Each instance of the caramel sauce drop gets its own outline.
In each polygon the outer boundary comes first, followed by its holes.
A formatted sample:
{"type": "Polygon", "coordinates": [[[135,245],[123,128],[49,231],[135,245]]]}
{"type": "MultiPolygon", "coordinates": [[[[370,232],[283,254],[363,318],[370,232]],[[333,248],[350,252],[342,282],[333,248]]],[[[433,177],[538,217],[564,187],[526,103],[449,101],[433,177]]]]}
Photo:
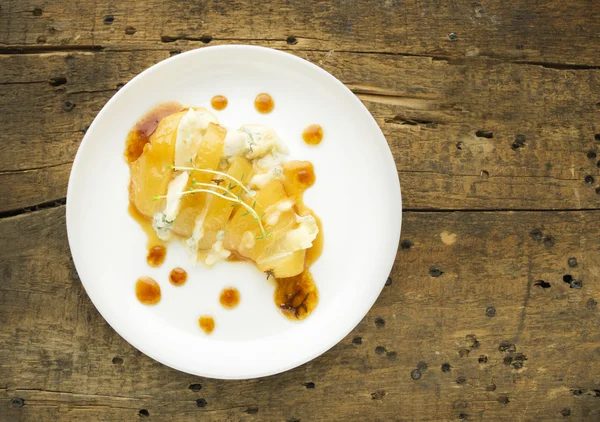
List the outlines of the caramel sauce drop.
{"type": "Polygon", "coordinates": [[[316,145],[320,144],[323,138],[323,130],[321,126],[317,124],[312,124],[304,129],[303,134],[302,132],[302,137],[305,143],[311,145],[316,145]]]}
{"type": "Polygon", "coordinates": [[[254,104],[256,109],[259,113],[265,114],[270,113],[274,108],[274,102],[272,98],[269,94],[261,93],[256,96],[254,104]]]}
{"type": "Polygon", "coordinates": [[[307,270],[298,275],[293,277],[276,279],[276,288],[274,296],[274,301],[281,311],[288,319],[297,320],[301,320],[307,317],[316,308],[319,299],[317,288],[309,271],[307,270]]]}
{"type": "Polygon", "coordinates": [[[220,298],[220,302],[222,306],[228,309],[233,309],[239,304],[240,300],[240,295],[239,291],[235,288],[227,288],[222,291],[220,298]]]}
{"type": "Polygon", "coordinates": [[[149,277],[142,277],[137,280],[135,288],[137,298],[142,304],[149,305],[155,305],[160,301],[161,297],[161,290],[159,284],[153,279],[149,277]]]}
{"type": "Polygon", "coordinates": [[[211,106],[216,110],[222,110],[226,108],[228,104],[228,101],[226,97],[221,95],[215,95],[211,100],[211,106]]]}
{"type": "Polygon", "coordinates": [[[211,334],[213,331],[215,327],[215,323],[213,317],[206,315],[204,315],[199,318],[198,322],[201,329],[207,334],[211,334]]]}
{"type": "Polygon", "coordinates": [[[160,245],[156,245],[149,249],[147,257],[147,262],[150,266],[155,267],[159,267],[164,262],[166,255],[166,248],[160,245]]]}
{"type": "Polygon", "coordinates": [[[136,125],[129,133],[127,137],[124,155],[127,162],[130,163],[138,159],[141,155],[152,134],[156,129],[160,120],[169,115],[183,110],[183,106],[179,103],[175,102],[166,102],[154,108],[138,121],[136,125]]]}
{"type": "Polygon", "coordinates": [[[184,285],[187,280],[187,272],[183,269],[179,267],[178,267],[176,268],[175,268],[170,272],[169,279],[172,285],[179,286],[184,285]]]}

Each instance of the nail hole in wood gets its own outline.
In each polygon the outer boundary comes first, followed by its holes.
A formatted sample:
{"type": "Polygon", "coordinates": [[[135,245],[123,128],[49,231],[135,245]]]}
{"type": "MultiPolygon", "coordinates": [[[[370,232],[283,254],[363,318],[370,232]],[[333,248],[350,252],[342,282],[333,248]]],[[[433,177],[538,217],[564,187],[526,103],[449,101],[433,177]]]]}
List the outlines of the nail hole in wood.
{"type": "Polygon", "coordinates": [[[314,389],[315,387],[315,386],[314,382],[306,382],[308,383],[304,383],[305,388],[310,389],[314,389]]]}
{"type": "Polygon", "coordinates": [[[588,309],[592,309],[596,308],[597,304],[597,303],[593,298],[589,298],[586,304],[586,306],[588,309]]]}
{"type": "Polygon", "coordinates": [[[531,236],[533,240],[540,241],[543,239],[543,235],[542,231],[538,228],[535,228],[537,229],[533,229],[530,233],[530,237],[531,236]]]}
{"type": "Polygon", "coordinates": [[[206,44],[210,43],[213,39],[213,37],[209,35],[204,35],[200,37],[200,41],[205,44],[206,44]]]}
{"type": "Polygon", "coordinates": [[[448,34],[448,36],[449,40],[454,41],[458,40],[459,36],[455,33],[452,32],[448,34]]]}
{"type": "Polygon", "coordinates": [[[406,250],[410,250],[414,245],[412,241],[408,240],[404,240],[400,242],[401,249],[406,250]]]}
{"type": "Polygon", "coordinates": [[[507,352],[505,351],[511,352],[515,352],[516,350],[516,346],[513,344],[507,341],[504,341],[500,343],[498,349],[500,350],[498,351],[507,352]]]}
{"type": "Polygon", "coordinates": [[[594,183],[595,180],[593,176],[589,175],[587,175],[584,179],[585,184],[586,184],[590,185],[594,183]]]}
{"type": "Polygon", "coordinates": [[[249,407],[246,409],[246,413],[249,414],[257,414],[259,412],[259,408],[257,407],[249,407]]]}
{"type": "Polygon", "coordinates": [[[375,320],[375,324],[377,328],[381,328],[385,327],[385,320],[383,318],[379,317],[378,316],[375,320]]]}
{"type": "Polygon", "coordinates": [[[123,360],[121,357],[115,356],[112,360],[112,364],[117,365],[122,365],[124,361],[123,360]]]}
{"type": "Polygon", "coordinates": [[[128,35],[134,35],[136,32],[136,28],[131,26],[127,26],[125,29],[125,33],[128,35]]]}
{"type": "Polygon", "coordinates": [[[192,391],[195,392],[201,391],[200,390],[202,389],[202,385],[197,383],[193,383],[195,384],[190,384],[188,388],[192,391]]]}
{"type": "Polygon", "coordinates": [[[386,351],[385,347],[381,346],[377,346],[375,349],[375,353],[378,355],[382,355],[386,353],[386,351]]]}
{"type": "Polygon", "coordinates": [[[552,287],[550,283],[543,280],[539,280],[534,283],[534,286],[536,286],[540,287],[544,289],[552,287]]]}
{"type": "Polygon", "coordinates": [[[103,23],[106,25],[111,25],[114,21],[114,16],[110,15],[105,15],[103,19],[103,23]]]}
{"type": "Polygon", "coordinates": [[[571,409],[569,408],[565,408],[560,411],[562,412],[560,412],[563,417],[567,417],[571,415],[571,409]]]}
{"type": "Polygon", "coordinates": [[[381,400],[385,395],[386,394],[385,391],[381,390],[378,390],[371,394],[373,400],[381,400]]]}
{"type": "Polygon", "coordinates": [[[600,142],[600,133],[594,135],[594,140],[598,142],[600,142]]]}
{"type": "Polygon", "coordinates": [[[385,283],[385,286],[391,286],[392,282],[392,281],[391,277],[388,277],[385,283]]]}
{"type": "Polygon", "coordinates": [[[582,280],[572,280],[570,283],[570,288],[577,289],[581,289],[582,287],[582,280]]]}
{"type": "Polygon", "coordinates": [[[292,36],[288,36],[286,40],[286,43],[289,45],[296,45],[297,43],[297,38],[292,36]]]}
{"type": "Polygon", "coordinates": [[[597,155],[595,151],[589,151],[587,154],[587,158],[590,159],[595,159],[597,155]]]}
{"type": "Polygon", "coordinates": [[[141,417],[149,417],[149,415],[150,415],[148,410],[146,409],[141,409],[140,411],[139,409],[138,415],[141,417]]]}
{"type": "Polygon", "coordinates": [[[422,375],[420,370],[418,369],[414,369],[411,373],[411,378],[414,380],[418,380],[420,379],[422,375]]]}
{"type": "Polygon", "coordinates": [[[510,402],[508,396],[504,395],[500,395],[497,399],[498,402],[505,406],[510,402]]]}
{"type": "Polygon", "coordinates": [[[451,368],[451,365],[448,363],[443,363],[441,366],[441,371],[445,373],[448,372],[450,372],[451,368]]]}
{"type": "Polygon", "coordinates": [[[34,8],[32,12],[34,16],[41,16],[43,14],[43,10],[40,8],[34,8]]]}
{"type": "Polygon", "coordinates": [[[54,77],[49,79],[49,84],[52,86],[58,86],[63,85],[67,83],[67,78],[65,77],[60,76],[58,77],[54,77]]]}
{"type": "Polygon", "coordinates": [[[206,407],[207,405],[207,401],[203,398],[199,398],[201,399],[197,399],[196,402],[197,407],[202,408],[206,407]]]}
{"type": "Polygon", "coordinates": [[[522,148],[526,145],[526,138],[524,135],[520,134],[518,134],[517,136],[516,134],[515,140],[511,146],[511,148],[515,151],[516,151],[522,148]]]}
{"type": "Polygon", "coordinates": [[[479,130],[477,131],[476,131],[475,135],[478,137],[490,139],[494,138],[493,137],[493,132],[485,130],[479,130]]]}
{"type": "Polygon", "coordinates": [[[362,343],[362,337],[355,337],[352,339],[352,343],[356,345],[361,345],[362,343]]]}
{"type": "Polygon", "coordinates": [[[423,361],[421,361],[417,364],[417,368],[421,371],[424,372],[428,367],[427,363],[423,361]]]}
{"type": "Polygon", "coordinates": [[[496,386],[495,384],[491,384],[486,386],[486,391],[494,391],[496,390],[496,386]]]}
{"type": "Polygon", "coordinates": [[[458,378],[457,376],[456,383],[459,385],[464,385],[466,382],[466,378],[463,376],[459,376],[458,378]]]}
{"type": "Polygon", "coordinates": [[[488,357],[485,355],[480,355],[478,359],[478,363],[480,364],[484,364],[488,362],[488,357]]]}
{"type": "Polygon", "coordinates": [[[572,257],[568,258],[568,266],[572,268],[577,267],[578,263],[577,259],[575,257],[572,257]]]}
{"type": "Polygon", "coordinates": [[[456,148],[459,150],[463,150],[465,146],[463,142],[461,141],[460,141],[456,143],[456,148]]]}
{"type": "Polygon", "coordinates": [[[68,112],[72,111],[75,107],[76,105],[72,102],[69,100],[65,100],[63,104],[63,109],[68,112]]]}
{"type": "Polygon", "coordinates": [[[486,316],[490,317],[494,317],[496,314],[496,309],[493,307],[488,307],[486,310],[486,316]]]}
{"type": "Polygon", "coordinates": [[[569,274],[565,274],[563,277],[563,281],[566,283],[571,283],[571,282],[573,279],[573,277],[569,274]]]}
{"type": "Polygon", "coordinates": [[[13,398],[11,401],[11,406],[15,408],[20,408],[24,406],[25,402],[26,401],[22,398],[13,398]]]}
{"type": "Polygon", "coordinates": [[[436,266],[432,266],[429,271],[429,275],[432,277],[439,277],[445,272],[441,271],[440,267],[436,266]]]}
{"type": "Polygon", "coordinates": [[[47,40],[45,36],[38,36],[36,40],[37,45],[38,44],[42,44],[46,43],[47,40]]]}

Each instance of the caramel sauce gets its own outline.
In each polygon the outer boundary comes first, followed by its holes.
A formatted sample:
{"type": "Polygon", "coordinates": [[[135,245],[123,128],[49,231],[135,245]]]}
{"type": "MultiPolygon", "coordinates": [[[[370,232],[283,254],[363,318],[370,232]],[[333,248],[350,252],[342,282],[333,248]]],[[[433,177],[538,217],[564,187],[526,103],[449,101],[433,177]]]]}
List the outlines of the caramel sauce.
{"type": "Polygon", "coordinates": [[[211,106],[216,110],[222,110],[226,108],[228,104],[228,101],[226,97],[221,95],[215,95],[211,100],[211,106]]]}
{"type": "Polygon", "coordinates": [[[239,291],[235,288],[227,288],[222,291],[220,298],[220,302],[222,306],[228,309],[233,309],[239,304],[240,300],[240,295],[239,291]]]}
{"type": "Polygon", "coordinates": [[[183,269],[179,267],[178,267],[176,268],[175,268],[170,272],[169,279],[172,285],[179,286],[184,285],[187,280],[187,272],[183,269]]]}
{"type": "Polygon", "coordinates": [[[324,241],[321,221],[312,210],[303,203],[303,195],[305,190],[314,184],[316,179],[312,163],[305,161],[291,161],[283,164],[284,186],[287,194],[296,199],[297,213],[301,215],[313,215],[317,222],[319,229],[319,233],[313,242],[313,246],[307,250],[305,258],[305,270],[300,274],[293,277],[276,279],[276,290],[274,296],[275,303],[286,317],[293,320],[301,320],[307,317],[316,307],[319,299],[318,290],[308,268],[321,256],[324,241]]]}
{"type": "Polygon", "coordinates": [[[153,279],[149,277],[142,277],[137,280],[135,288],[137,297],[139,301],[143,304],[148,305],[152,305],[156,304],[160,301],[161,297],[161,290],[159,284],[153,279]]]}
{"type": "Polygon", "coordinates": [[[157,106],[149,112],[137,122],[136,126],[129,132],[126,142],[126,148],[124,154],[126,161],[130,163],[138,159],[141,155],[152,134],[156,129],[160,120],[169,115],[183,110],[183,106],[179,103],[175,102],[167,102],[157,106]]]}
{"type": "Polygon", "coordinates": [[[148,264],[153,267],[158,267],[163,263],[166,256],[166,249],[164,243],[157,235],[151,224],[150,220],[138,212],[134,205],[130,201],[128,211],[130,215],[140,226],[146,234],[148,239],[147,246],[148,250],[147,259],[148,264]]]}
{"type": "Polygon", "coordinates": [[[213,331],[215,327],[215,323],[213,317],[206,315],[204,315],[199,318],[198,322],[201,329],[207,334],[211,334],[213,331]]]}
{"type": "Polygon", "coordinates": [[[301,320],[307,317],[316,307],[318,303],[318,291],[309,270],[306,270],[298,275],[293,277],[276,279],[276,288],[274,298],[276,304],[284,315],[289,319],[296,320],[301,320]]]}
{"type": "Polygon", "coordinates": [[[316,145],[320,144],[323,138],[323,130],[321,126],[317,124],[312,124],[305,128],[302,134],[302,137],[305,143],[311,145],[316,145]]]}
{"type": "Polygon", "coordinates": [[[274,108],[274,102],[272,98],[269,94],[263,93],[259,93],[255,99],[254,103],[256,110],[263,114],[270,113],[274,108]]]}
{"type": "Polygon", "coordinates": [[[166,247],[157,245],[149,249],[147,256],[147,262],[150,266],[155,267],[159,267],[164,262],[166,255],[166,247]]]}

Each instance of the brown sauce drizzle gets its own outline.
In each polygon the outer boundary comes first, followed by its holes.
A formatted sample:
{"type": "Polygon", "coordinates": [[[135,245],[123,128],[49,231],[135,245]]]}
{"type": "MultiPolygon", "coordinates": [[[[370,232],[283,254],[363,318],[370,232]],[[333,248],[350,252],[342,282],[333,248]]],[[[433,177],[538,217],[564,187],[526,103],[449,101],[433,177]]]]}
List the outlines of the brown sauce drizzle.
{"type": "Polygon", "coordinates": [[[131,217],[140,225],[147,236],[148,240],[147,245],[148,250],[147,259],[148,264],[153,267],[158,267],[163,263],[166,256],[166,248],[163,241],[158,237],[155,231],[152,227],[150,220],[138,212],[134,205],[130,201],[128,211],[131,217]]]}
{"type": "Polygon", "coordinates": [[[211,100],[211,106],[216,110],[222,110],[226,108],[228,104],[228,101],[226,97],[221,95],[215,95],[211,100]]]}
{"type": "Polygon", "coordinates": [[[184,285],[187,280],[187,272],[183,269],[179,267],[178,267],[176,268],[175,268],[170,272],[169,279],[172,285],[179,286],[184,285]]]}
{"type": "Polygon", "coordinates": [[[321,126],[317,124],[312,124],[305,128],[302,134],[302,137],[305,143],[311,145],[316,145],[320,144],[323,138],[323,130],[321,126]]]}
{"type": "Polygon", "coordinates": [[[296,276],[288,278],[281,278],[276,280],[277,287],[274,296],[275,303],[288,319],[301,320],[305,318],[316,308],[319,298],[317,289],[311,274],[307,270],[296,276]]]}
{"type": "Polygon", "coordinates": [[[206,315],[204,315],[199,318],[198,322],[201,329],[207,334],[211,334],[213,331],[215,327],[215,323],[213,317],[206,315]]]}
{"type": "Polygon", "coordinates": [[[126,161],[130,163],[138,159],[141,155],[145,145],[149,142],[149,138],[156,129],[160,120],[169,115],[183,110],[183,106],[179,103],[175,102],[167,102],[157,106],[149,112],[137,122],[136,126],[129,132],[126,142],[126,148],[124,154],[126,161]]]}
{"type": "Polygon", "coordinates": [[[315,183],[316,179],[312,163],[305,161],[291,161],[283,164],[284,186],[288,195],[296,199],[298,215],[313,215],[319,227],[319,233],[313,242],[313,246],[307,250],[305,260],[305,270],[300,274],[293,277],[276,279],[276,288],[274,296],[275,303],[286,317],[293,320],[301,320],[307,317],[317,306],[319,299],[318,290],[308,268],[321,256],[323,245],[323,235],[321,221],[310,208],[306,207],[303,201],[304,191],[315,183]]]}
{"type": "Polygon", "coordinates": [[[142,277],[137,280],[135,288],[137,298],[142,304],[149,305],[155,305],[160,301],[161,297],[161,290],[159,284],[153,279],[149,277],[142,277]]]}
{"type": "Polygon", "coordinates": [[[256,110],[263,114],[270,113],[274,108],[274,102],[272,97],[268,94],[264,93],[259,93],[255,99],[254,103],[256,110]]]}
{"type": "Polygon", "coordinates": [[[239,291],[235,288],[225,288],[221,293],[220,297],[220,301],[221,305],[227,309],[233,309],[239,304],[240,300],[240,295],[239,291]]]}

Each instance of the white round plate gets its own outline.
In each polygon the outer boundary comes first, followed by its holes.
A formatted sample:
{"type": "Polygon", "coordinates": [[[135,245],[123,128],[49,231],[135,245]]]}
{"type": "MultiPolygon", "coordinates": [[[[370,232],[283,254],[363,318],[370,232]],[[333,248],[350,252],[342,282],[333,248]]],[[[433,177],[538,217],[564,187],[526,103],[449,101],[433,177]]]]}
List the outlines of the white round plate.
{"type": "Polygon", "coordinates": [[[270,375],[294,368],[325,352],[346,336],[362,319],[378,297],[395,259],[401,228],[401,193],[395,163],[384,136],[373,118],[357,97],[333,76],[310,62],[276,50],[249,46],[218,46],[199,49],[175,56],[153,66],[134,78],[105,105],[88,130],[76,155],[69,181],[67,200],[67,225],[70,247],[79,276],[91,300],[108,323],[133,346],[154,359],[176,369],[201,376],[228,379],[243,379],[270,375]],[[273,301],[274,284],[251,264],[222,262],[210,269],[192,265],[177,241],[170,244],[165,262],[158,270],[146,264],[146,236],[128,213],[129,168],[123,157],[127,133],[144,114],[161,102],[178,101],[185,105],[210,107],[210,99],[217,94],[225,95],[230,100],[226,110],[215,113],[225,127],[235,128],[248,123],[260,123],[272,126],[290,149],[290,159],[309,160],[314,164],[317,181],[305,194],[305,201],[322,219],[325,242],[322,255],[311,270],[319,290],[320,300],[317,309],[303,322],[291,321],[282,316],[273,301]],[[154,306],[143,306],[135,297],[134,286],[139,276],[151,276],[161,285],[161,302],[154,306]],[[319,146],[306,146],[301,139],[302,128],[317,122],[324,128],[324,139],[319,146]],[[241,304],[233,310],[226,310],[219,303],[219,293],[227,286],[235,286],[241,293],[241,304]],[[267,115],[258,114],[253,105],[254,97],[261,92],[269,93],[275,100],[275,110],[267,115]],[[176,287],[168,282],[169,271],[178,265],[187,270],[190,277],[184,286],[176,287]],[[217,326],[209,337],[200,330],[197,321],[202,314],[212,314],[217,326]]]}

